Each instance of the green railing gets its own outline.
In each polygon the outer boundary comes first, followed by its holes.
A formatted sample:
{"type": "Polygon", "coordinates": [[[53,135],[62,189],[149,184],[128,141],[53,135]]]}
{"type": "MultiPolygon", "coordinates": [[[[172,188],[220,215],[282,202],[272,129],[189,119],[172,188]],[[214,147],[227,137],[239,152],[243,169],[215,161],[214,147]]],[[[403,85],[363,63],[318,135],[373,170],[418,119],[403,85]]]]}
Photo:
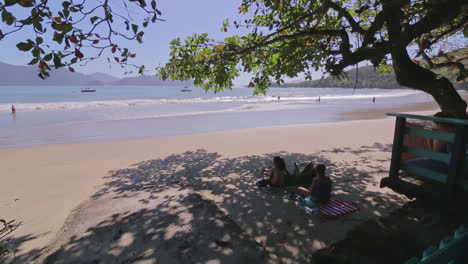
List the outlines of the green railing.
{"type": "Polygon", "coordinates": [[[436,181],[446,185],[446,190],[450,193],[460,188],[468,191],[468,155],[467,151],[468,139],[468,120],[463,120],[447,118],[443,118],[396,113],[387,113],[388,116],[396,116],[396,121],[391,163],[389,175],[390,179],[395,180],[399,178],[399,172],[401,169],[406,170],[409,174],[436,181]],[[440,153],[418,147],[404,145],[404,136],[407,135],[448,142],[452,145],[450,153],[440,153]],[[414,166],[401,160],[401,153],[405,153],[424,158],[439,161],[447,165],[447,172],[443,173],[425,168],[414,166]],[[454,128],[454,132],[446,132],[414,127],[406,127],[406,119],[415,119],[449,124],[454,128]]]}
{"type": "Polygon", "coordinates": [[[421,258],[415,257],[405,262],[405,264],[439,264],[444,263],[463,264],[467,263],[466,257],[462,255],[467,249],[468,241],[468,230],[463,226],[462,226],[456,230],[453,236],[447,236],[441,240],[438,247],[433,246],[429,248],[424,251],[421,258]]]}

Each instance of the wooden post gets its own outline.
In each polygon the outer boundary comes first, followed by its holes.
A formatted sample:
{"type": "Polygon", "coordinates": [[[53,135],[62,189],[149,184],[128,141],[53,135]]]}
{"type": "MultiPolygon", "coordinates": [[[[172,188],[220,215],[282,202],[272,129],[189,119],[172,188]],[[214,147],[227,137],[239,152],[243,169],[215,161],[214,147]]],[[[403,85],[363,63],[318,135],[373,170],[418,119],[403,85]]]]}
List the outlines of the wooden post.
{"type": "Polygon", "coordinates": [[[452,146],[451,151],[451,157],[449,165],[449,169],[447,181],[447,190],[446,190],[449,194],[453,194],[456,188],[457,184],[462,179],[463,175],[463,162],[465,155],[464,137],[465,135],[466,126],[460,124],[456,126],[455,135],[455,140],[452,146]]]}
{"type": "Polygon", "coordinates": [[[389,174],[390,179],[393,180],[397,180],[399,176],[399,171],[400,167],[401,157],[403,142],[406,119],[405,117],[397,117],[396,120],[394,138],[392,150],[391,163],[389,174]]]}

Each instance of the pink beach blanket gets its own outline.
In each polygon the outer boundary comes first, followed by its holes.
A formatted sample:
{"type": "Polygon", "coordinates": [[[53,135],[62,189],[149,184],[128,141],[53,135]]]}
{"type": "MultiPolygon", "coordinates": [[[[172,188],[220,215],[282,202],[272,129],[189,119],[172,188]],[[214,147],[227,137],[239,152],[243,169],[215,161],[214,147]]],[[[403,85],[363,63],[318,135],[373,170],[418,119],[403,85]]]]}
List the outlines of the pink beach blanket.
{"type": "Polygon", "coordinates": [[[359,210],[359,208],[351,204],[345,202],[333,196],[332,195],[329,201],[329,202],[323,205],[319,208],[319,212],[323,215],[329,217],[336,217],[345,214],[353,212],[359,210]]]}

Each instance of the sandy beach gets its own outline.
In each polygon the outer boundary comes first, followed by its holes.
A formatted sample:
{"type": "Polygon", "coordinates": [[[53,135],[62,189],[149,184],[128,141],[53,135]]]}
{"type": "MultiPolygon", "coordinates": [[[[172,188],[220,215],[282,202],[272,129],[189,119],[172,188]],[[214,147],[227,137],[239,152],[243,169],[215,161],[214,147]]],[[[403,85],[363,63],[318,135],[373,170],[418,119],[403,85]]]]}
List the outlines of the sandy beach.
{"type": "Polygon", "coordinates": [[[302,263],[310,258],[311,253],[345,237],[347,232],[368,219],[385,215],[406,202],[406,198],[378,186],[380,179],[388,174],[394,125],[392,117],[384,119],[246,129],[198,134],[91,143],[48,145],[24,148],[1,149],[2,171],[2,183],[0,187],[0,204],[3,218],[23,222],[13,234],[13,244],[18,247],[17,259],[21,262],[33,261],[51,263],[88,262],[98,259],[105,263],[142,261],[146,263],[165,262],[178,263],[190,262],[205,263],[237,263],[249,256],[251,260],[267,263],[302,263]],[[310,161],[326,164],[328,172],[334,182],[333,193],[341,199],[359,206],[360,211],[334,219],[305,214],[296,204],[281,197],[283,193],[267,194],[258,191],[253,184],[262,167],[268,167],[274,155],[284,156],[290,170],[294,161],[303,166],[310,161]],[[216,241],[227,242],[219,246],[216,241]]]}

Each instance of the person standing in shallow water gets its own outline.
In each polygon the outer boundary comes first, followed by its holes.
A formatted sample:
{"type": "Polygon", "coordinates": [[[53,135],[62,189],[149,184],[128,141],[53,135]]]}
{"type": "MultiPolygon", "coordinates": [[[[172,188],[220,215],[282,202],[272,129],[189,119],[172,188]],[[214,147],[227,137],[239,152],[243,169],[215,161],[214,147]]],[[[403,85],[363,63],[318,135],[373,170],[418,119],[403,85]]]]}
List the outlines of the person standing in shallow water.
{"type": "Polygon", "coordinates": [[[372,102],[375,103],[375,97],[373,97],[372,102]]]}
{"type": "Polygon", "coordinates": [[[11,108],[12,116],[13,120],[16,120],[16,110],[14,105],[12,105],[11,108]]]}

